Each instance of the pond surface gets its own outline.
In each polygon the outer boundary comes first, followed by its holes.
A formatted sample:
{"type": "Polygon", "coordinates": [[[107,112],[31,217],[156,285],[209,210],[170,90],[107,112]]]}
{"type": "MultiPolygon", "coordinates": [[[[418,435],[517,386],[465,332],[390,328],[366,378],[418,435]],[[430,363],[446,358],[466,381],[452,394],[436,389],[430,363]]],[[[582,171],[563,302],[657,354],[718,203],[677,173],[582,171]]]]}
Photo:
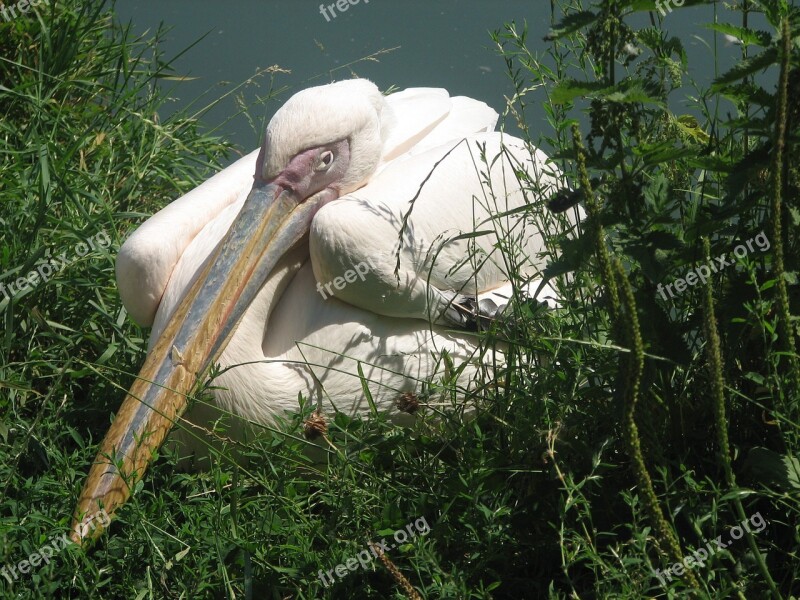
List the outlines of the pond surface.
{"type": "MultiPolygon", "coordinates": [[[[262,119],[268,118],[292,91],[356,75],[372,79],[382,90],[392,85],[401,88],[419,86],[445,87],[454,95],[467,95],[484,101],[501,112],[505,97],[513,94],[513,86],[489,33],[514,20],[520,29],[527,23],[530,50],[544,52],[548,46],[542,39],[551,26],[551,7],[547,0],[362,0],[340,12],[334,0],[326,0],[325,6],[311,0],[239,0],[228,4],[213,0],[126,0],[115,7],[121,22],[132,21],[135,31],[156,30],[161,22],[171,28],[161,46],[169,59],[206,36],[173,63],[177,74],[198,79],[182,82],[165,82],[178,108],[206,93],[194,107],[203,107],[263,69],[276,64],[291,73],[274,75],[274,87],[288,86],[291,90],[264,106],[256,105],[256,97],[268,95],[271,77],[267,74],[245,89],[244,97],[253,118],[253,124],[242,115],[230,119],[239,109],[232,94],[202,117],[209,126],[220,126],[218,132],[248,151],[258,145],[262,119]],[[373,60],[362,59],[390,49],[373,60]]],[[[682,39],[688,50],[691,77],[706,85],[714,77],[714,35],[702,25],[714,20],[714,7],[677,7],[664,18],[663,27],[682,39]]],[[[719,69],[726,69],[742,56],[740,47],[718,41],[719,69]]],[[[529,114],[531,131],[548,130],[542,110],[534,105],[529,114]]],[[[692,110],[694,90],[689,86],[677,96],[675,109],[692,110]]],[[[720,21],[729,15],[719,8],[720,21]]],[[[640,24],[648,22],[644,13],[640,24]]]]}

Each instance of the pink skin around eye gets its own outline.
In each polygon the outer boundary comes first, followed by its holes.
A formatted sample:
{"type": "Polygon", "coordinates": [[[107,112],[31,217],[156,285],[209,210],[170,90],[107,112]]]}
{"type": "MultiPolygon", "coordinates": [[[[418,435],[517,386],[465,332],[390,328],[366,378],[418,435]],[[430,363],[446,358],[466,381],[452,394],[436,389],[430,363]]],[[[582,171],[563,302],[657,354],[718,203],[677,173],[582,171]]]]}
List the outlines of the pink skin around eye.
{"type": "Polygon", "coordinates": [[[314,193],[311,188],[314,170],[319,152],[319,148],[313,148],[301,152],[294,156],[287,167],[276,177],[271,182],[287,189],[292,189],[300,198],[306,198],[314,193]]]}
{"type": "Polygon", "coordinates": [[[327,188],[334,196],[338,196],[340,187],[339,182],[345,173],[349,164],[350,153],[348,140],[342,140],[333,144],[304,150],[295,155],[281,173],[267,182],[276,184],[286,189],[290,189],[300,198],[305,199],[327,188]],[[333,155],[333,165],[328,169],[319,171],[315,170],[319,163],[323,152],[331,151],[333,155]]]}

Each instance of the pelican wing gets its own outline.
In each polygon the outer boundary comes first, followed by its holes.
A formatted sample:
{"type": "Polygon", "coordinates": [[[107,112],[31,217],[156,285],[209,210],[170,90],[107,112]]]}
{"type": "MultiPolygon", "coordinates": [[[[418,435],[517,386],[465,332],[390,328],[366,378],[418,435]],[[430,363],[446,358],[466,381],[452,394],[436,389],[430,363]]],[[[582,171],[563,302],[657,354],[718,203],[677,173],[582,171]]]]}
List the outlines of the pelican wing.
{"type": "Polygon", "coordinates": [[[159,211],[138,228],[124,243],[118,255],[116,265],[116,276],[121,299],[132,318],[142,326],[152,326],[163,296],[179,260],[206,225],[215,218],[227,207],[238,202],[240,207],[252,185],[258,150],[244,157],[159,211]]]}
{"type": "Polygon", "coordinates": [[[457,314],[451,314],[451,301],[460,295],[476,296],[508,283],[516,273],[534,277],[543,265],[544,234],[521,209],[549,194],[556,184],[556,174],[542,152],[529,149],[521,140],[495,132],[452,138],[435,148],[418,148],[386,166],[366,186],[323,207],[312,223],[310,246],[314,272],[324,295],[333,295],[353,305],[386,316],[415,318],[444,323],[458,322],[457,314]]]}

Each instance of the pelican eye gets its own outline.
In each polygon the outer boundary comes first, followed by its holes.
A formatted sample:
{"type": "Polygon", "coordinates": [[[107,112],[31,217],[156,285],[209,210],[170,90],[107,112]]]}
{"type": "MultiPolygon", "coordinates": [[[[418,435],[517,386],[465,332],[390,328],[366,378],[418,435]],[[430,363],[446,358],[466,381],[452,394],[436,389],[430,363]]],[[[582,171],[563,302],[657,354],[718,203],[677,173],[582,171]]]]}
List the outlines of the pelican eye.
{"type": "Polygon", "coordinates": [[[316,171],[320,171],[327,170],[330,166],[334,160],[334,156],[333,152],[329,151],[325,151],[320,154],[319,161],[315,169],[316,171]]]}

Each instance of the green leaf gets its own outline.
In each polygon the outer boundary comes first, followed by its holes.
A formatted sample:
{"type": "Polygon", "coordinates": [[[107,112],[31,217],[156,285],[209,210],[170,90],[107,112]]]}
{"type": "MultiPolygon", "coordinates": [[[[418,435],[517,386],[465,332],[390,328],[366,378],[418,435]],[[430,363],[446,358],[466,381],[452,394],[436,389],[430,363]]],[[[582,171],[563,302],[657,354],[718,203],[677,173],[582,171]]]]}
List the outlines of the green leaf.
{"type": "Polygon", "coordinates": [[[611,91],[604,97],[611,102],[624,103],[663,104],[660,100],[650,96],[642,88],[637,85],[634,85],[627,89],[618,89],[611,91]]]}
{"type": "Polygon", "coordinates": [[[632,149],[634,154],[642,157],[644,164],[649,166],[657,164],[672,162],[684,158],[697,155],[697,151],[696,147],[692,148],[686,147],[674,146],[671,140],[654,143],[643,143],[632,149]]]}
{"type": "MultiPolygon", "coordinates": [[[[651,11],[655,11],[660,12],[662,9],[667,15],[677,8],[677,4],[674,8],[670,6],[670,0],[661,0],[660,2],[656,0],[628,0],[627,6],[632,12],[651,11]]],[[[685,0],[681,4],[681,8],[696,5],[707,4],[709,0],[685,0]]]]}
{"type": "Polygon", "coordinates": [[[368,402],[373,417],[377,417],[378,411],[372,395],[368,385],[368,382],[364,374],[361,361],[357,362],[357,370],[358,374],[361,384],[364,395],[368,402]]]}
{"type": "Polygon", "coordinates": [[[587,262],[593,253],[594,247],[594,243],[591,235],[586,234],[576,239],[565,239],[560,243],[561,251],[560,255],[546,266],[544,270],[544,280],[547,281],[553,277],[574,271],[587,262]]]}
{"type": "Polygon", "coordinates": [[[598,19],[599,15],[590,11],[581,11],[566,15],[562,21],[555,25],[548,33],[545,37],[545,41],[553,41],[569,35],[593,23],[598,19]]]}
{"type": "Polygon", "coordinates": [[[608,88],[603,82],[593,82],[579,81],[571,79],[566,79],[560,83],[552,92],[551,97],[552,102],[556,104],[562,104],[571,102],[576,98],[593,95],[608,88]]]}
{"type": "Polygon", "coordinates": [[[645,46],[654,51],[654,52],[662,46],[663,40],[663,31],[656,27],[648,27],[635,32],[635,34],[640,44],[645,46]]]}
{"type": "Polygon", "coordinates": [[[702,127],[698,121],[694,116],[686,114],[677,116],[672,122],[684,135],[691,138],[696,142],[703,144],[707,144],[710,138],[708,134],[702,129],[702,127]]]}
{"type": "Polygon", "coordinates": [[[659,172],[652,179],[643,189],[643,194],[648,211],[659,216],[662,213],[669,200],[669,181],[665,175],[659,172]]]}
{"type": "Polygon", "coordinates": [[[745,489],[735,489],[728,492],[719,499],[724,502],[730,500],[738,498],[740,499],[747,498],[745,497],[758,493],[753,490],[745,489]]]}
{"type": "Polygon", "coordinates": [[[749,451],[742,468],[744,474],[754,481],[769,487],[773,487],[788,492],[800,492],[800,460],[795,456],[787,454],[780,454],[772,450],[762,447],[754,447],[749,451]]]}
{"type": "Polygon", "coordinates": [[[778,59],[778,52],[776,48],[771,47],[757,55],[746,59],[719,77],[715,79],[711,88],[715,92],[721,91],[725,85],[738,81],[757,72],[765,69],[777,63],[778,59]]]}
{"type": "Polygon", "coordinates": [[[111,357],[115,354],[119,347],[119,344],[115,343],[111,343],[103,353],[97,360],[96,363],[100,365],[105,365],[111,357]]]}
{"type": "Polygon", "coordinates": [[[189,552],[191,550],[191,546],[188,546],[188,547],[183,550],[182,550],[176,554],[174,558],[176,562],[180,562],[189,552]]]}
{"type": "Polygon", "coordinates": [[[741,83],[723,86],[719,91],[722,95],[736,102],[745,102],[765,107],[774,105],[775,100],[772,94],[769,93],[763,88],[749,81],[741,83]]]}
{"type": "Polygon", "coordinates": [[[776,285],[777,281],[778,280],[772,279],[771,279],[762,284],[759,288],[759,291],[762,292],[766,291],[770,289],[776,285]]]}
{"type": "Polygon", "coordinates": [[[764,31],[754,30],[725,23],[706,24],[706,28],[735,37],[742,41],[745,46],[755,45],[767,48],[772,44],[772,37],[768,32],[764,31]]]}
{"type": "MultiPolygon", "coordinates": [[[[481,231],[476,231],[460,234],[449,239],[450,242],[487,236],[494,234],[496,232],[493,230],[479,230],[481,231]]],[[[524,208],[528,207],[521,207],[524,208]]]]}
{"type": "Polygon", "coordinates": [[[610,87],[599,81],[592,82],[573,80],[564,80],[552,91],[551,98],[553,103],[560,104],[571,102],[580,97],[597,98],[604,98],[611,102],[622,103],[646,103],[663,104],[660,100],[652,97],[646,92],[638,80],[627,80],[610,87]]]}
{"type": "Polygon", "coordinates": [[[788,209],[790,217],[792,221],[792,225],[796,227],[800,226],[800,210],[793,206],[789,206],[788,209]]]}
{"type": "Polygon", "coordinates": [[[676,36],[666,39],[663,31],[659,28],[655,27],[648,27],[635,32],[636,37],[640,44],[650,49],[658,60],[668,65],[678,65],[672,58],[673,55],[677,56],[681,67],[685,69],[688,63],[688,59],[681,40],[676,36]]]}

